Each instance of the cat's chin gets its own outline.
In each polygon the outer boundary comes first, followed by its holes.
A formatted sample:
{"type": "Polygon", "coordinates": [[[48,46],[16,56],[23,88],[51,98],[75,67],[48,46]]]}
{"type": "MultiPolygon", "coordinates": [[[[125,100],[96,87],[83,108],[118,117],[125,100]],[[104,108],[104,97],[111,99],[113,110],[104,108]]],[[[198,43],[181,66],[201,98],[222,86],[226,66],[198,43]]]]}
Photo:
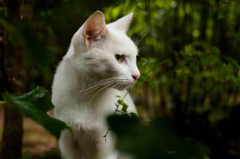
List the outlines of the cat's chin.
{"type": "Polygon", "coordinates": [[[122,85],[115,88],[116,89],[121,91],[124,90],[128,90],[132,85],[131,83],[130,85],[128,84],[124,85],[122,85]]]}

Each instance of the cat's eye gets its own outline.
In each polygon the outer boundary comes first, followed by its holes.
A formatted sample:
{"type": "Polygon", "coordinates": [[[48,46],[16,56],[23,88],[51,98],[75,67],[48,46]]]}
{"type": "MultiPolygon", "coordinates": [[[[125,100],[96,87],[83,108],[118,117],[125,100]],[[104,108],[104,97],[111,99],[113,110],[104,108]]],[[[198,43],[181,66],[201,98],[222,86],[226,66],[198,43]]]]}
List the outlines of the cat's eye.
{"type": "Polygon", "coordinates": [[[121,62],[123,61],[124,57],[124,55],[116,54],[115,57],[116,61],[120,63],[121,62]]]}

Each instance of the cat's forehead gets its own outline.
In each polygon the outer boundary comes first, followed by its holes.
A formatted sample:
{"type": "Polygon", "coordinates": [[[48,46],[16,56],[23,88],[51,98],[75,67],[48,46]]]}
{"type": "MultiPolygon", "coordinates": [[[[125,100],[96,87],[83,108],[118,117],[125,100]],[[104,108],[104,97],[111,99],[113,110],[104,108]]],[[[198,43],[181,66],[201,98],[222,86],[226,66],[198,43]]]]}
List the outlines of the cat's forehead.
{"type": "Polygon", "coordinates": [[[110,39],[109,39],[111,44],[109,45],[112,45],[112,49],[117,52],[114,53],[120,52],[119,53],[131,56],[137,56],[138,52],[138,50],[136,46],[132,40],[124,33],[116,30],[109,27],[108,28],[110,35],[110,39]]]}

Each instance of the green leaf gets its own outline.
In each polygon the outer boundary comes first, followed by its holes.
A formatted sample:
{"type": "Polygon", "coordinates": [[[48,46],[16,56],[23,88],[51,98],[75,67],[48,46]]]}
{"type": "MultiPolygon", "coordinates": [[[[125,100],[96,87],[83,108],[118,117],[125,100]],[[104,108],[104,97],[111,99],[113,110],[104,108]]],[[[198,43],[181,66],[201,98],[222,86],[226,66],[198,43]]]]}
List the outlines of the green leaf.
{"type": "Polygon", "coordinates": [[[236,84],[238,87],[240,84],[240,75],[237,79],[236,84]]]}
{"type": "Polygon", "coordinates": [[[16,45],[18,42],[19,33],[17,29],[17,28],[10,24],[2,18],[0,16],[0,23],[6,30],[8,32],[8,36],[11,43],[16,46],[16,45]]]}
{"type": "Polygon", "coordinates": [[[199,68],[197,64],[193,62],[190,62],[189,66],[190,66],[192,70],[196,73],[199,71],[199,68]]]}
{"type": "Polygon", "coordinates": [[[59,139],[62,130],[67,129],[69,130],[71,134],[73,134],[72,129],[63,122],[57,119],[53,118],[46,114],[47,111],[52,109],[53,108],[54,108],[53,104],[51,103],[51,99],[50,94],[47,90],[42,87],[37,87],[37,88],[30,92],[22,95],[16,96],[18,95],[11,94],[7,92],[5,97],[5,101],[11,106],[21,111],[23,115],[29,118],[30,118],[41,125],[53,135],[58,139],[59,139]]]}
{"type": "Polygon", "coordinates": [[[220,54],[221,53],[219,49],[219,48],[214,46],[214,47],[211,48],[214,53],[216,54],[220,54]]]}
{"type": "Polygon", "coordinates": [[[123,106],[124,103],[123,100],[119,99],[117,102],[118,104],[123,106]]]}
{"type": "Polygon", "coordinates": [[[139,120],[139,119],[138,115],[133,112],[130,113],[130,117],[131,117],[135,119],[139,120]]]}
{"type": "Polygon", "coordinates": [[[36,108],[45,113],[50,110],[54,108],[54,106],[51,102],[51,96],[48,90],[47,90],[42,87],[36,87],[35,89],[29,92],[19,96],[15,95],[10,95],[15,98],[13,99],[15,100],[28,102],[33,104],[36,108]]]}
{"type": "Polygon", "coordinates": [[[7,8],[0,8],[0,16],[1,18],[5,18],[7,15],[7,8]]]}
{"type": "Polygon", "coordinates": [[[156,63],[157,61],[157,59],[155,58],[149,58],[148,61],[150,64],[156,63]]]}
{"type": "Polygon", "coordinates": [[[230,64],[225,64],[225,62],[222,66],[222,68],[228,72],[228,73],[232,73],[233,71],[233,66],[230,64]]]}
{"type": "Polygon", "coordinates": [[[151,79],[147,80],[147,81],[151,87],[155,89],[157,91],[158,91],[158,87],[157,84],[152,80],[151,79]]]}
{"type": "Polygon", "coordinates": [[[219,74],[219,78],[223,79],[227,77],[228,76],[228,72],[225,70],[221,70],[219,74]]]}
{"type": "Polygon", "coordinates": [[[187,63],[186,60],[180,60],[176,65],[175,70],[181,69],[181,68],[185,67],[187,63]]]}
{"type": "Polygon", "coordinates": [[[120,105],[122,105],[122,111],[126,113],[127,113],[128,104],[127,106],[126,102],[125,104],[123,100],[120,99],[116,102],[120,105]]]}
{"type": "Polygon", "coordinates": [[[232,59],[234,58],[229,57],[225,57],[226,60],[234,65],[236,66],[234,67],[238,67],[236,68],[240,69],[240,67],[236,61],[237,60],[232,59]]]}
{"type": "Polygon", "coordinates": [[[216,65],[216,62],[217,64],[220,60],[218,56],[216,55],[202,55],[200,58],[201,63],[204,65],[216,65]]]}
{"type": "Polygon", "coordinates": [[[127,113],[127,110],[128,106],[125,102],[122,106],[123,106],[122,109],[123,112],[127,113]]]}
{"type": "Polygon", "coordinates": [[[225,18],[224,17],[224,15],[219,12],[218,15],[218,20],[225,18]]]}
{"type": "Polygon", "coordinates": [[[134,87],[135,92],[140,96],[141,96],[141,92],[138,88],[134,87]]]}

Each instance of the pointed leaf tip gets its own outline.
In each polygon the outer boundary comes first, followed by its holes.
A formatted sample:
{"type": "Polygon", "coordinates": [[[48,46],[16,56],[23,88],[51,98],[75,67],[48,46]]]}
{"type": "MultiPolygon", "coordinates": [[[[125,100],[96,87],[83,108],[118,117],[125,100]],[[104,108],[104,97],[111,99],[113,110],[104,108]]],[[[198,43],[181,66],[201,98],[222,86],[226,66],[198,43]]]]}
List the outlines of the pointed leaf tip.
{"type": "Polygon", "coordinates": [[[68,129],[71,135],[73,136],[73,132],[72,129],[63,122],[50,116],[46,114],[47,112],[48,111],[54,108],[53,104],[51,102],[51,98],[50,94],[47,90],[42,87],[37,87],[37,88],[25,94],[21,95],[17,95],[6,92],[5,96],[5,100],[7,104],[19,110],[24,116],[29,118],[33,120],[41,125],[53,135],[58,139],[60,138],[61,131],[65,129],[68,129]]]}

